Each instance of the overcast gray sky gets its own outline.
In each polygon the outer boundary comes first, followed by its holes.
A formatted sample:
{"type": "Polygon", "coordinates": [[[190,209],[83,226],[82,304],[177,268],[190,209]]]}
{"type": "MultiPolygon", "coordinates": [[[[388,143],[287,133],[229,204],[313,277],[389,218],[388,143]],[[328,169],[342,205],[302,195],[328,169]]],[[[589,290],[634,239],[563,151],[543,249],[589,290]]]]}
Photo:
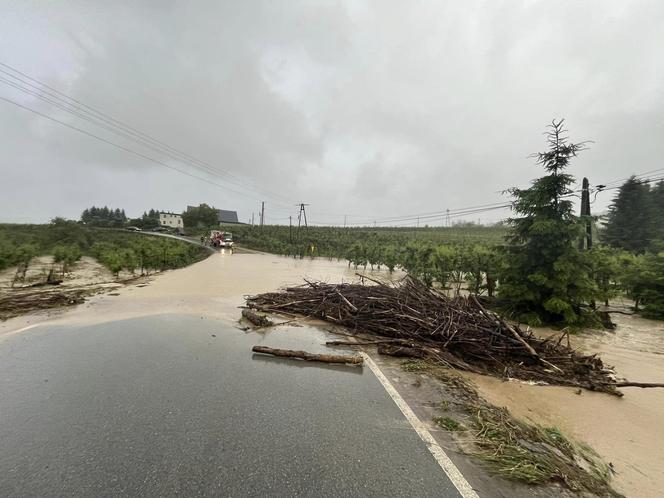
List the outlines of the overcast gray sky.
{"type": "MultiPolygon", "coordinates": [[[[41,222],[58,215],[75,218],[90,204],[122,207],[133,217],[152,207],[180,212],[189,204],[205,203],[236,211],[245,222],[265,199],[268,222],[286,222],[298,202],[309,203],[308,218],[317,223],[353,223],[506,201],[499,191],[513,185],[524,186],[541,172],[527,155],[544,148],[543,129],[552,118],[565,117],[572,139],[596,142],[573,163],[571,173],[597,184],[664,167],[664,1],[520,1],[233,1],[0,1],[0,61],[222,172],[214,175],[117,135],[0,81],[0,96],[232,190],[227,190],[113,147],[0,99],[1,171],[0,221],[41,222]]],[[[468,216],[471,220],[493,221],[507,213],[496,211],[468,216]]],[[[612,194],[599,195],[596,208],[604,209],[612,194]]],[[[0,71],[0,78],[17,82],[0,71]]],[[[442,217],[428,221],[440,225],[442,217]]]]}

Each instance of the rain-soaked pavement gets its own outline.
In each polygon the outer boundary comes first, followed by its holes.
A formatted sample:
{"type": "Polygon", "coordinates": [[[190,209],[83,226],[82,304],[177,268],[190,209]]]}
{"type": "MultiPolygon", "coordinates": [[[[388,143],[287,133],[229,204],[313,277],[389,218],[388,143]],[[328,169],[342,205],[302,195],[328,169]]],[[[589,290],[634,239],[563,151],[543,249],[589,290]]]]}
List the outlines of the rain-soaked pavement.
{"type": "Polygon", "coordinates": [[[460,496],[369,368],[328,366],[254,355],[249,351],[254,343],[314,351],[324,348],[324,333],[310,327],[281,327],[267,335],[241,332],[229,320],[181,314],[161,314],[100,323],[67,324],[45,323],[19,334],[5,336],[0,343],[0,496],[392,496],[460,496]]]}

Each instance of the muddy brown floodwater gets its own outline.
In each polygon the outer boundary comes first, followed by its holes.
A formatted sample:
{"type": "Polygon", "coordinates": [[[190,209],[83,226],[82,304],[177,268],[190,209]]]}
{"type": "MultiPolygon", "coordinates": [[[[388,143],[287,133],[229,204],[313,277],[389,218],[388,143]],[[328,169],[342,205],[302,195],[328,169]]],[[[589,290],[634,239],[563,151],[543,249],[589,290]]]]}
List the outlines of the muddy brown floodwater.
{"type": "MultiPolygon", "coordinates": [[[[624,398],[586,391],[580,394],[573,388],[531,385],[475,375],[468,375],[475,383],[484,397],[495,405],[507,407],[514,415],[542,425],[559,427],[578,440],[588,443],[607,461],[612,462],[617,473],[614,482],[616,489],[630,497],[661,497],[664,485],[664,389],[624,388],[624,398]]],[[[85,304],[64,312],[17,317],[0,324],[0,335],[19,333],[27,327],[41,321],[68,323],[94,323],[164,313],[184,313],[207,318],[237,319],[244,295],[272,291],[289,284],[301,284],[305,278],[336,282],[357,280],[354,270],[342,262],[322,260],[296,260],[272,255],[235,252],[215,254],[203,261],[184,269],[167,272],[157,277],[145,287],[127,286],[110,295],[94,296],[85,304]]],[[[585,333],[571,338],[574,345],[587,352],[598,352],[607,364],[615,366],[619,376],[635,381],[664,382],[664,323],[621,315],[614,318],[619,326],[615,332],[585,333]]]]}
{"type": "MultiPolygon", "coordinates": [[[[624,398],[586,391],[579,392],[574,388],[530,385],[518,382],[504,382],[498,379],[475,375],[466,375],[474,381],[482,395],[493,404],[507,407],[514,415],[545,426],[556,426],[577,439],[590,445],[608,462],[613,464],[616,472],[613,483],[617,490],[630,497],[662,497],[664,493],[664,389],[623,388],[624,398]]],[[[618,327],[614,332],[588,332],[572,337],[572,345],[590,353],[598,352],[605,364],[615,366],[618,376],[634,381],[664,382],[664,323],[633,316],[612,316],[618,327]]]]}

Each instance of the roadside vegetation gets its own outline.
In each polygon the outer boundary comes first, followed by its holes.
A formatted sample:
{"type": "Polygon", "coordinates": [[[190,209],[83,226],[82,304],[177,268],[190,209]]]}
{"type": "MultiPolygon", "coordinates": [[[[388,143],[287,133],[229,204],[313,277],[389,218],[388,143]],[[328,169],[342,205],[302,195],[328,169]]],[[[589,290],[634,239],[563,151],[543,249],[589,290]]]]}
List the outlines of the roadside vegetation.
{"type": "Polygon", "coordinates": [[[612,469],[589,446],[566,437],[558,428],[534,425],[515,418],[505,409],[496,407],[485,401],[468,381],[448,368],[422,360],[407,360],[401,365],[404,370],[417,374],[424,374],[445,385],[445,397],[438,405],[439,415],[434,416],[432,422],[450,434],[459,445],[463,452],[480,460],[491,473],[503,478],[535,485],[559,484],[574,492],[602,496],[619,496],[611,487],[612,469]]]}
{"type": "Polygon", "coordinates": [[[58,219],[47,225],[27,225],[5,224],[0,225],[0,269],[16,266],[18,276],[25,273],[32,259],[41,255],[53,255],[61,273],[67,273],[74,263],[84,255],[94,257],[117,276],[122,271],[144,274],[156,271],[183,267],[206,257],[210,253],[203,248],[176,240],[152,237],[139,234],[86,226],[76,222],[58,219]]]}

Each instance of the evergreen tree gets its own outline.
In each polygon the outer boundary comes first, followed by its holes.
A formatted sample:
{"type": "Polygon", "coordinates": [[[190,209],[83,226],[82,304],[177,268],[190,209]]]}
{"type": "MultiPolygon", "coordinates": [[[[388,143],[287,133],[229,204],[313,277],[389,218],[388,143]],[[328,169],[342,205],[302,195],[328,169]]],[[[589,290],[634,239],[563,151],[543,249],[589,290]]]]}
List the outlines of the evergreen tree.
{"type": "Polygon", "coordinates": [[[654,195],[650,192],[650,185],[632,176],[620,188],[610,207],[604,238],[607,243],[615,247],[619,247],[632,252],[641,253],[647,250],[655,235],[655,228],[654,195]]]}
{"type": "Polygon", "coordinates": [[[653,238],[660,242],[664,242],[664,180],[657,183],[651,190],[652,202],[651,210],[653,218],[653,238]]]}
{"type": "Polygon", "coordinates": [[[183,225],[190,228],[197,227],[204,227],[219,226],[219,221],[217,211],[216,209],[206,204],[201,204],[197,207],[194,207],[182,213],[183,225]]]}
{"type": "Polygon", "coordinates": [[[574,178],[565,172],[572,158],[585,148],[585,143],[570,143],[563,127],[564,120],[554,120],[546,133],[549,148],[546,152],[535,154],[536,163],[544,168],[548,174],[533,181],[532,186],[526,189],[512,188],[509,192],[514,196],[513,209],[518,216],[509,220],[512,229],[500,276],[499,296],[521,319],[530,323],[578,323],[583,315],[583,306],[590,303],[597,295],[597,288],[591,276],[592,269],[586,260],[587,256],[578,249],[578,239],[584,229],[573,212],[573,205],[569,197],[574,178]]]}

